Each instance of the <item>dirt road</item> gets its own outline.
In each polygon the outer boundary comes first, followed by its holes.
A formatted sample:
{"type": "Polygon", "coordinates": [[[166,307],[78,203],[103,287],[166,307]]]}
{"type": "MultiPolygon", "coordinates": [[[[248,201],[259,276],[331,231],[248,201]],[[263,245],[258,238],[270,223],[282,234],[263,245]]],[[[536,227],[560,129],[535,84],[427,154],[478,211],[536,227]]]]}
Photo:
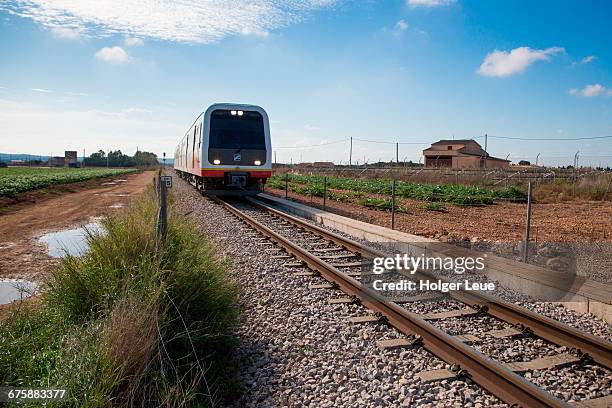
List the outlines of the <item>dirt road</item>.
{"type": "Polygon", "coordinates": [[[16,211],[0,216],[0,278],[20,278],[37,281],[51,270],[58,260],[48,256],[45,246],[38,242],[38,238],[44,233],[88,223],[91,218],[108,214],[120,208],[152,182],[153,171],[121,176],[99,180],[90,188],[43,199],[23,205],[16,211]]]}

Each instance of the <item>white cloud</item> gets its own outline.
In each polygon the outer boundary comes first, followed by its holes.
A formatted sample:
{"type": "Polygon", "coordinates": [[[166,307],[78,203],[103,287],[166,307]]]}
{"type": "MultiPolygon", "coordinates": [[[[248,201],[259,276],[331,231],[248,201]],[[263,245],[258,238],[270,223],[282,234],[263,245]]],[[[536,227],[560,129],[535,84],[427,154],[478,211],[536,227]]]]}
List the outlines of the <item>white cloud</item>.
{"type": "Polygon", "coordinates": [[[553,55],[564,52],[564,48],[558,47],[552,47],[542,50],[532,49],[528,47],[521,47],[511,50],[510,52],[495,50],[487,55],[481,65],[478,71],[481,75],[497,77],[503,77],[523,72],[529,66],[535,62],[541,60],[547,61],[553,55]]]}
{"type": "Polygon", "coordinates": [[[0,134],[8,136],[3,142],[4,150],[16,152],[29,152],[33,154],[49,154],[72,149],[81,151],[84,147],[88,154],[99,149],[117,148],[129,153],[134,152],[137,145],[142,150],[152,151],[160,155],[164,151],[171,156],[176,141],[184,132],[184,123],[179,124],[161,119],[159,115],[148,114],[149,110],[141,108],[131,108],[118,111],[106,111],[94,109],[84,110],[71,109],[59,110],[32,104],[0,99],[0,134]],[[36,126],[31,126],[32,123],[45,123],[44,133],[36,126]]]}
{"type": "Polygon", "coordinates": [[[455,3],[457,1],[455,0],[407,0],[407,2],[408,6],[413,7],[430,7],[447,6],[455,3]]]}
{"type": "Polygon", "coordinates": [[[403,32],[408,29],[409,25],[402,19],[398,20],[395,25],[393,30],[393,34],[397,36],[401,34],[403,32]]]}
{"type": "Polygon", "coordinates": [[[127,46],[142,46],[144,43],[142,39],[137,37],[126,37],[124,40],[124,44],[127,46]]]}
{"type": "Polygon", "coordinates": [[[77,27],[60,26],[56,26],[51,28],[54,35],[59,38],[65,39],[74,40],[78,38],[82,35],[83,30],[81,28],[77,27]]]}
{"type": "Polygon", "coordinates": [[[0,4],[0,10],[7,10],[22,17],[29,18],[49,28],[66,26],[77,27],[89,35],[100,37],[116,34],[122,34],[130,37],[151,38],[180,42],[195,43],[211,43],[231,35],[264,35],[271,30],[290,25],[304,19],[314,10],[330,7],[341,0],[260,0],[185,0],[181,1],[163,0],[17,0],[11,3],[0,4]]]}
{"type": "Polygon", "coordinates": [[[569,90],[569,95],[588,97],[595,97],[603,94],[610,95],[610,90],[607,90],[606,87],[600,84],[591,84],[584,87],[585,88],[579,89],[573,88],[569,90]]]}
{"type": "Polygon", "coordinates": [[[597,57],[593,55],[591,55],[584,57],[580,62],[580,64],[587,64],[595,60],[597,57]]]}
{"type": "Polygon", "coordinates": [[[50,90],[41,88],[30,88],[28,89],[35,92],[44,93],[51,93],[54,91],[50,90]]]}
{"type": "Polygon", "coordinates": [[[118,46],[111,47],[105,47],[101,49],[95,53],[95,57],[101,60],[106,62],[117,63],[123,63],[129,61],[130,57],[129,56],[124,49],[118,46]]]}
{"type": "Polygon", "coordinates": [[[71,96],[88,96],[89,94],[82,92],[78,92],[66,91],[65,94],[71,96]]]}

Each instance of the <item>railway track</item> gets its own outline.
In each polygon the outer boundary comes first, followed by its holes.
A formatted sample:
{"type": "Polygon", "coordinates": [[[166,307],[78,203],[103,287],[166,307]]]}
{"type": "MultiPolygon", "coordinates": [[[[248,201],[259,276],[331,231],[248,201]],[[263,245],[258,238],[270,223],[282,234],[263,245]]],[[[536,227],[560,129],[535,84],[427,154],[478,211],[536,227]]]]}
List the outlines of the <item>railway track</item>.
{"type": "MultiPolygon", "coordinates": [[[[454,367],[453,371],[446,370],[424,373],[424,377],[432,380],[462,376],[467,376],[506,403],[528,407],[566,407],[570,405],[518,374],[531,370],[594,362],[610,371],[612,363],[612,345],[608,342],[522,308],[480,292],[452,291],[442,296],[430,293],[422,293],[410,299],[391,300],[366,285],[368,276],[361,271],[375,258],[388,256],[384,252],[361,244],[278,210],[258,200],[250,198],[238,203],[232,203],[213,198],[219,204],[255,230],[260,235],[262,245],[269,244],[274,257],[287,260],[287,267],[308,268],[311,272],[301,273],[319,275],[330,283],[310,286],[314,289],[337,288],[344,292],[348,297],[329,300],[332,302],[358,302],[376,314],[354,317],[353,322],[363,324],[381,322],[389,324],[407,337],[400,346],[420,346],[454,367]],[[544,356],[526,362],[498,361],[486,356],[509,340],[519,338],[527,342],[536,339],[546,340],[544,356]],[[469,334],[469,318],[475,316],[487,325],[497,320],[497,330],[490,330],[491,337],[502,343],[498,345],[489,340],[481,349],[488,350],[484,354],[468,343],[478,343],[483,340],[469,334]],[[450,329],[464,334],[451,334],[431,322],[446,322],[450,317],[460,321],[466,317],[465,327],[450,329]],[[426,313],[416,313],[410,310],[413,305],[430,310],[426,313]],[[558,352],[550,345],[561,346],[565,352],[558,352]]],[[[581,402],[580,406],[608,406],[609,396],[581,402]]],[[[416,279],[440,279],[420,272],[410,278],[416,279]]]]}

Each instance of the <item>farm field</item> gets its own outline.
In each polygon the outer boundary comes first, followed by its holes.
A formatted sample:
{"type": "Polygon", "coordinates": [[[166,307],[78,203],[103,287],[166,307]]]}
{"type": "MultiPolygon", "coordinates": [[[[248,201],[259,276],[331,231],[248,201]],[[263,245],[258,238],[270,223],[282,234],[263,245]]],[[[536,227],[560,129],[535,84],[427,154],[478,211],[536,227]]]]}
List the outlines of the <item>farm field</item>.
{"type": "MultiPolygon", "coordinates": [[[[481,241],[520,242],[524,237],[526,206],[520,198],[516,202],[497,197],[486,189],[478,188],[479,195],[467,196],[472,201],[488,196],[493,202],[489,204],[456,205],[453,195],[447,195],[447,200],[432,201],[425,195],[415,198],[404,198],[398,190],[396,224],[396,229],[424,237],[448,239],[457,241],[470,240],[481,241]]],[[[532,238],[542,242],[612,242],[612,204],[608,201],[573,200],[561,203],[534,203],[532,214],[532,238]]],[[[376,183],[357,180],[351,189],[337,189],[338,183],[328,180],[328,194],[326,210],[373,224],[389,227],[391,222],[389,190],[375,190],[376,183]],[[362,192],[365,186],[376,192],[362,192]]],[[[322,185],[299,183],[293,180],[309,180],[302,177],[289,179],[289,199],[322,209],[322,185]]],[[[285,195],[284,176],[274,176],[266,186],[266,192],[281,197],[285,195]]],[[[435,190],[431,184],[422,189],[435,190]]],[[[378,181],[378,186],[390,183],[378,181]]]]}
{"type": "Polygon", "coordinates": [[[133,169],[121,169],[95,168],[77,169],[55,168],[2,168],[0,171],[0,197],[13,197],[20,193],[43,188],[54,185],[79,182],[97,178],[109,177],[124,174],[132,173],[138,170],[133,169]]]}
{"type": "MultiPolygon", "coordinates": [[[[397,181],[396,188],[396,195],[402,198],[419,200],[437,203],[450,203],[458,205],[491,205],[500,200],[519,202],[526,202],[526,193],[521,189],[513,186],[495,190],[474,186],[468,186],[448,184],[431,184],[411,183],[403,181],[397,181]]],[[[390,196],[392,188],[390,179],[361,179],[327,176],[328,197],[333,200],[347,202],[357,198],[364,206],[371,206],[371,202],[365,198],[365,194],[376,194],[390,196]]],[[[311,196],[322,197],[324,189],[324,177],[320,175],[308,175],[288,174],[289,188],[296,193],[311,196]]],[[[284,175],[275,174],[268,182],[269,187],[283,189],[285,184],[284,175]]]]}

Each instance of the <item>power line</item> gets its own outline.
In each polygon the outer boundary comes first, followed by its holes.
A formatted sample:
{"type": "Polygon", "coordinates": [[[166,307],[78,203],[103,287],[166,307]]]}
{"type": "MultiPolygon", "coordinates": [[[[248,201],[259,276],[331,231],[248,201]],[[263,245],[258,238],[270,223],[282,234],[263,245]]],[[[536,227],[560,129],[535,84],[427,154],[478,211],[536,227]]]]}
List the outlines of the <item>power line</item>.
{"type": "Polygon", "coordinates": [[[569,138],[528,138],[512,137],[500,136],[488,135],[488,137],[502,139],[514,140],[531,141],[569,141],[588,140],[603,139],[612,138],[612,135],[600,136],[591,137],[569,138]]]}
{"type": "Polygon", "coordinates": [[[299,146],[290,146],[274,147],[274,149],[294,149],[311,148],[329,145],[345,142],[349,141],[349,137],[345,139],[323,143],[313,145],[299,146]]]}

